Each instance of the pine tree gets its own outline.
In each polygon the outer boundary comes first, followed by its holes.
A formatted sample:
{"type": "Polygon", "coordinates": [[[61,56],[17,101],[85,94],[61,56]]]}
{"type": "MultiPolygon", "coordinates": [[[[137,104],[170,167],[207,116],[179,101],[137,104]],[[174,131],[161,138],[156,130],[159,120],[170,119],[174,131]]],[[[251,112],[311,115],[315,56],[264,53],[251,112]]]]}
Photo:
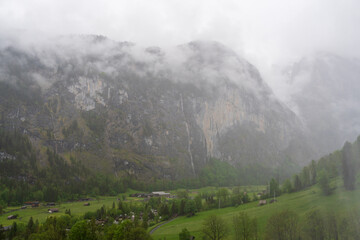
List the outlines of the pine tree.
{"type": "Polygon", "coordinates": [[[312,185],[316,184],[317,178],[317,171],[316,166],[317,168],[315,160],[312,160],[310,166],[311,181],[311,185],[312,185]]]}
{"type": "Polygon", "coordinates": [[[297,175],[295,175],[294,180],[294,185],[295,191],[300,191],[302,188],[302,184],[299,176],[297,175]]]}
{"type": "Polygon", "coordinates": [[[342,162],[342,167],[343,173],[344,185],[345,189],[350,190],[354,190],[355,188],[355,168],[352,157],[352,147],[350,143],[348,142],[346,142],[343,148],[342,153],[343,151],[342,162]]]}

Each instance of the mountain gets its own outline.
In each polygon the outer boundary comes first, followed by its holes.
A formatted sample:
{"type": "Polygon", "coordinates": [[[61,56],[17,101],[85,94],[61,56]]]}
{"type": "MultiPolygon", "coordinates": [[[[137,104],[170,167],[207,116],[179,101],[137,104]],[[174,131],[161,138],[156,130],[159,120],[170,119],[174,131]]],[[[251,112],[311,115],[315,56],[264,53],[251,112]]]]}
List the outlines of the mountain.
{"type": "Polygon", "coordinates": [[[287,80],[292,89],[298,89],[291,94],[290,99],[292,105],[308,130],[308,134],[311,138],[319,151],[319,156],[325,154],[341,147],[345,141],[354,141],[360,133],[360,110],[358,106],[360,105],[360,61],[356,59],[334,55],[335,54],[321,52],[303,58],[286,69],[287,80]]]}
{"type": "Polygon", "coordinates": [[[74,156],[87,166],[93,169],[118,176],[128,175],[147,180],[161,178],[174,180],[198,176],[211,158],[217,158],[235,167],[249,172],[263,169],[263,179],[272,174],[275,168],[289,170],[297,164],[306,162],[313,155],[304,135],[302,124],[294,113],[278,101],[255,67],[228,48],[218,42],[192,42],[167,50],[156,47],[143,47],[127,42],[116,42],[102,36],[80,36],[65,36],[35,44],[0,44],[0,103],[1,127],[8,130],[17,129],[28,135],[34,145],[52,147],[55,152],[66,158],[74,156]]]}

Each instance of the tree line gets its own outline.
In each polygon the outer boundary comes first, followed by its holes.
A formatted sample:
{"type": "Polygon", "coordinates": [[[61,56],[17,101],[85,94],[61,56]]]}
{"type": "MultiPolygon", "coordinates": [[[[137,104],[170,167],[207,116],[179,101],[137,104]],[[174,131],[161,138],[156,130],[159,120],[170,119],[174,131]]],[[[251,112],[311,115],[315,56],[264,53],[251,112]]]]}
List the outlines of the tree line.
{"type": "Polygon", "coordinates": [[[324,195],[330,195],[337,186],[331,186],[330,179],[342,176],[344,188],[350,191],[355,189],[356,174],[360,167],[360,135],[354,143],[346,142],[341,150],[336,151],[319,159],[318,161],[312,160],[308,165],[304,167],[300,173],[294,175],[292,179],[287,179],[283,182],[281,190],[278,186],[277,181],[273,178],[270,183],[270,196],[275,190],[277,195],[283,193],[289,193],[296,192],[311,186],[312,186],[318,183],[324,195]]]}

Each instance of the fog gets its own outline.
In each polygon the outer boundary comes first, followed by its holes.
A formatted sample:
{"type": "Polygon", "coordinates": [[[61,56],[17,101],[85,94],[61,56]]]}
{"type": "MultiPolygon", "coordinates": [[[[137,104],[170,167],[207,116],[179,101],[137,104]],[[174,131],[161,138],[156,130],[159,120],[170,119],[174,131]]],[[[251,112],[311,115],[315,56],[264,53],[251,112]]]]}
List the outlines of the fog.
{"type": "Polygon", "coordinates": [[[299,0],[293,1],[279,0],[269,1],[265,0],[245,1],[227,0],[223,1],[209,0],[193,1],[167,0],[145,1],[136,0],[132,1],[80,1],[60,0],[56,1],[34,0],[1,0],[0,5],[0,36],[5,37],[11,36],[10,41],[40,43],[44,36],[50,37],[72,34],[94,34],[106,36],[116,41],[125,41],[134,42],[143,46],[158,46],[165,48],[189,42],[195,40],[207,40],[218,41],[231,48],[256,66],[277,95],[282,99],[286,99],[289,89],[282,77],[275,74],[274,70],[315,52],[320,51],[330,52],[351,57],[360,57],[360,49],[357,45],[360,40],[360,32],[357,25],[360,21],[360,2],[356,0],[345,0],[341,1],[331,0],[299,0]]]}

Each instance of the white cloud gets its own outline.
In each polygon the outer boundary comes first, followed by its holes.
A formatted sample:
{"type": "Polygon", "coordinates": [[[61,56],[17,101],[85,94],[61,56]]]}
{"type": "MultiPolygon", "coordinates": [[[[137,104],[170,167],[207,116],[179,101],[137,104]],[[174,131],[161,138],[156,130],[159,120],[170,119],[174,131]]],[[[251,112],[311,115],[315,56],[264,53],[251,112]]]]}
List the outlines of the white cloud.
{"type": "MultiPolygon", "coordinates": [[[[316,50],[329,51],[347,55],[360,56],[360,49],[357,45],[360,41],[360,31],[358,25],[360,21],[360,1],[356,0],[271,0],[222,0],[199,0],[195,1],[175,0],[80,0],[76,1],[70,0],[0,0],[0,37],[16,30],[27,30],[32,41],[38,41],[33,34],[97,34],[104,35],[117,41],[128,41],[135,42],[143,46],[151,46],[155,45],[165,47],[181,44],[194,40],[213,40],[221,42],[235,50],[253,63],[266,75],[273,64],[291,61],[316,50]]],[[[269,78],[270,84],[276,88],[279,78],[269,78]]]]}

